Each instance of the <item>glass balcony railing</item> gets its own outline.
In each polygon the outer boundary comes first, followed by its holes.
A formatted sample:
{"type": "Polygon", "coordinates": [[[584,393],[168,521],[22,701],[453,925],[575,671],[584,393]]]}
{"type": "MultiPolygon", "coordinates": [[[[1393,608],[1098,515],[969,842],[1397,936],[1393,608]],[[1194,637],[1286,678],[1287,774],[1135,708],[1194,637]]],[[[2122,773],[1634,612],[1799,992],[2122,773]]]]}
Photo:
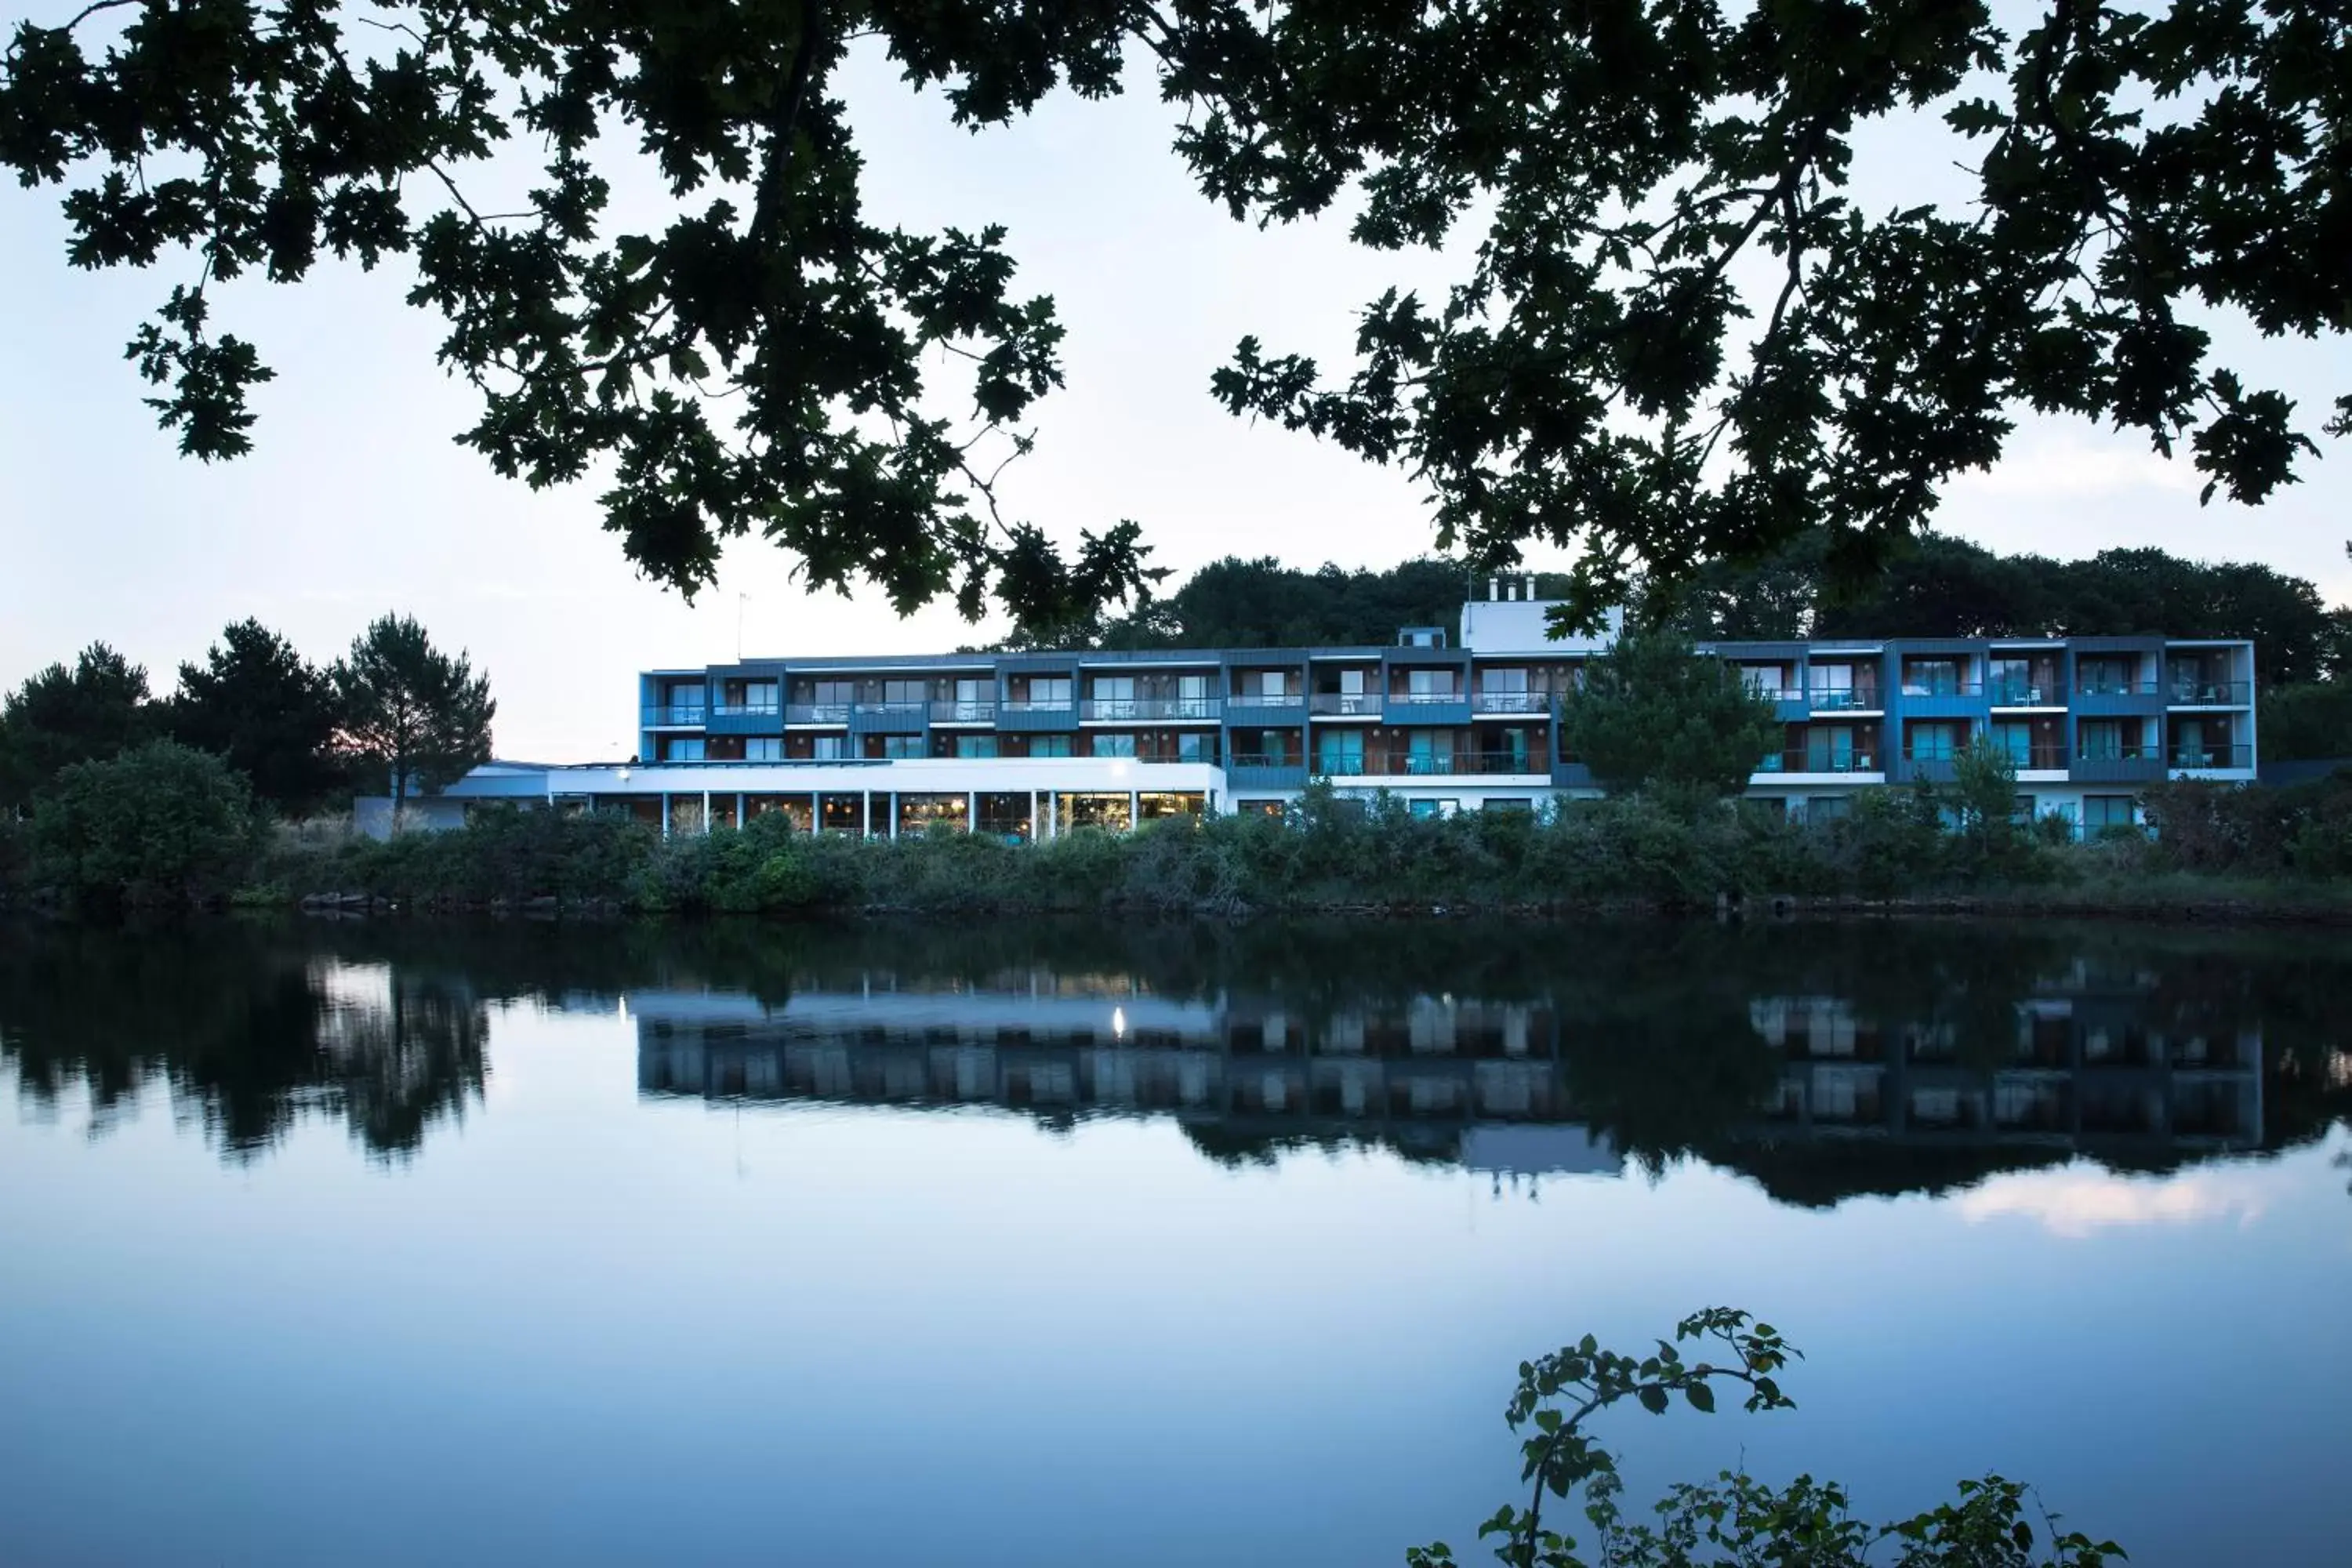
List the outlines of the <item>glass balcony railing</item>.
{"type": "Polygon", "coordinates": [[[643,710],[643,722],[648,726],[700,726],[707,722],[708,707],[704,704],[671,702],[646,707],[643,710]]]}
{"type": "Polygon", "coordinates": [[[791,703],[786,706],[785,717],[788,723],[802,724],[846,724],[851,706],[848,702],[827,702],[824,703],[791,703]]]}
{"type": "Polygon", "coordinates": [[[2195,746],[2176,744],[2167,752],[2167,766],[2177,769],[2247,769],[2252,766],[2252,749],[2246,746],[2217,744],[2195,746]]]}
{"type": "Polygon", "coordinates": [[[2221,680],[2211,681],[2176,676],[2166,682],[2165,696],[2169,706],[2244,706],[2251,700],[2251,687],[2248,683],[2221,680]]]}
{"type": "Polygon", "coordinates": [[[763,699],[749,699],[730,701],[723,700],[711,705],[710,711],[714,716],[723,718],[743,718],[773,717],[779,714],[782,707],[776,698],[763,699]]]}
{"type": "Polygon", "coordinates": [[[1793,773],[1828,774],[1874,773],[1880,771],[1880,763],[1874,752],[1864,751],[1840,752],[1816,752],[1800,749],[1769,753],[1759,762],[1757,771],[1760,773],[1793,773]]]}
{"type": "Polygon", "coordinates": [[[2021,679],[2000,679],[1989,683],[1988,690],[1992,707],[2058,707],[2065,705],[2063,688],[2056,682],[2044,682],[2021,679]]]}
{"type": "Polygon", "coordinates": [[[2159,694],[2160,688],[2157,682],[2122,678],[2093,675],[2078,677],[2074,689],[2078,696],[2112,697],[2152,697],[2159,694]]]}
{"type": "Polygon", "coordinates": [[[1483,690],[1475,694],[1473,700],[1474,711],[1483,714],[1513,714],[1543,715],[1549,712],[1552,698],[1547,690],[1483,690]]]}
{"type": "Polygon", "coordinates": [[[1075,709],[1075,700],[1070,698],[1007,698],[997,705],[1000,712],[1016,714],[1048,713],[1067,713],[1075,709]]]}
{"type": "Polygon", "coordinates": [[[1141,697],[1087,699],[1081,705],[1081,718],[1091,721],[1214,720],[1221,716],[1223,702],[1217,698],[1141,697]]]}
{"type": "Polygon", "coordinates": [[[1768,682],[1747,682],[1747,689],[1751,695],[1769,701],[1782,702],[1806,701],[1807,694],[1805,688],[1775,685],[1768,682]]]}
{"type": "Polygon", "coordinates": [[[1406,705],[1430,705],[1460,704],[1467,700],[1467,694],[1457,689],[1436,691],[1391,691],[1387,698],[1387,702],[1406,705]]]}
{"type": "Polygon", "coordinates": [[[1305,705],[1307,699],[1303,692],[1271,693],[1267,692],[1243,692],[1233,694],[1224,699],[1227,707],[1234,709],[1299,708],[1305,705]]]}
{"type": "Polygon", "coordinates": [[[997,705],[992,698],[940,700],[931,701],[929,714],[932,722],[953,723],[982,723],[992,721],[997,705]]]}
{"type": "Polygon", "coordinates": [[[2140,762],[2155,760],[2159,754],[2157,749],[2139,742],[2127,742],[2120,743],[2092,743],[2079,746],[2074,754],[2075,761],[2099,763],[2140,762]]]}
{"type": "Polygon", "coordinates": [[[1423,777],[1492,775],[1541,776],[1549,769],[1543,754],[1521,752],[1373,752],[1366,753],[1326,753],[1316,758],[1311,771],[1326,776],[1423,777]]]}
{"type": "Polygon", "coordinates": [[[1310,699],[1311,712],[1322,715],[1349,716],[1377,716],[1382,711],[1382,699],[1377,692],[1317,692],[1310,699]]]}
{"type": "Polygon", "coordinates": [[[1984,696],[1985,685],[1979,681],[1916,680],[1906,679],[1900,685],[1902,695],[1910,699],[1971,698],[1984,696]]]}
{"type": "Polygon", "coordinates": [[[1857,710],[1876,711],[1882,708],[1876,687],[1847,688],[1808,688],[1802,695],[1811,708],[1822,711],[1857,710]]]}

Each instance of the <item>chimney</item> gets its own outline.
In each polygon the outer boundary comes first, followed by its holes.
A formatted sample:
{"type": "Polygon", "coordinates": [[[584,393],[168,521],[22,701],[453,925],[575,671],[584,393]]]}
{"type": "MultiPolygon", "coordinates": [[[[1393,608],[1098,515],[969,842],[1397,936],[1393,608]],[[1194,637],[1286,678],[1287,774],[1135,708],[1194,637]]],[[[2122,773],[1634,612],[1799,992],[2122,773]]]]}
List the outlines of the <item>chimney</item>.
{"type": "Polygon", "coordinates": [[[1498,602],[1502,597],[1499,577],[1490,575],[1487,585],[1489,602],[1498,602]]]}

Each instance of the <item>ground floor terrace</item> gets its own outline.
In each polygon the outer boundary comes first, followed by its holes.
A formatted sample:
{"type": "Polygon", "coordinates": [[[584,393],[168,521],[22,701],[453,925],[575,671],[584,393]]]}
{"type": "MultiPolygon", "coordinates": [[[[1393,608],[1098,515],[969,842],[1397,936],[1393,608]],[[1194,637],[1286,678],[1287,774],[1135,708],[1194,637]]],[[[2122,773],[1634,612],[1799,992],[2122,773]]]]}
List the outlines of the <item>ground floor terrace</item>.
{"type": "MultiPolygon", "coordinates": [[[[1081,826],[1120,833],[1164,817],[1237,813],[1281,816],[1300,799],[1311,778],[1327,779],[1340,798],[1368,803],[1385,794],[1418,817],[1485,811],[1543,813],[1568,800],[1598,796],[1588,776],[1510,750],[1425,756],[1407,749],[1349,754],[1349,769],[1326,771],[1302,759],[1235,758],[1228,764],[1118,757],[837,760],[825,762],[703,763],[541,767],[496,762],[478,769],[441,795],[409,803],[405,816],[413,826],[454,826],[482,807],[499,805],[625,813],[668,835],[739,826],[775,813],[801,830],[892,838],[940,830],[978,832],[1016,841],[1047,840],[1081,826]]],[[[1928,773],[1837,768],[1835,759],[1794,752],[1755,774],[1748,799],[1790,820],[1824,822],[1850,810],[1859,794],[1928,773]]],[[[2080,837],[2140,823],[2137,775],[2103,783],[2067,770],[2021,770],[2015,808],[2020,821],[2061,820],[2080,837]]],[[[388,802],[361,802],[360,825],[378,834],[389,828],[388,802]]],[[[2147,782],[2168,776],[2240,776],[2235,770],[2182,769],[2153,772],[2147,782]]]]}

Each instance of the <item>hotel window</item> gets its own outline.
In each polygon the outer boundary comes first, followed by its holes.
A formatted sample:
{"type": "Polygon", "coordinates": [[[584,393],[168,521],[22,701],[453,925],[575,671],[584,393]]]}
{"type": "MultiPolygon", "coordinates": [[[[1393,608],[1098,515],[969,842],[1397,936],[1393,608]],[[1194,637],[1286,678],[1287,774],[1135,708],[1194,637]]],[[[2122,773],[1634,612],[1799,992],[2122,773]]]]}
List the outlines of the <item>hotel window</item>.
{"type": "Polygon", "coordinates": [[[1360,729],[1327,731],[1317,736],[1317,772],[1327,776],[1360,775],[1364,770],[1364,739],[1360,729]]]}
{"type": "Polygon", "coordinates": [[[760,762],[772,762],[782,760],[782,740],[780,736],[746,737],[744,755],[746,761],[760,762]]]}
{"type": "Polygon", "coordinates": [[[1069,706],[1073,696],[1073,679],[1067,676],[1034,677],[1029,681],[1029,700],[1034,706],[1069,706]]]}
{"type": "Polygon", "coordinates": [[[894,760],[916,759],[926,755],[922,737],[911,735],[866,736],[867,755],[894,760]]]}
{"type": "Polygon", "coordinates": [[[1137,752],[1137,737],[1133,734],[1105,733],[1097,732],[1089,737],[1091,755],[1099,758],[1133,758],[1137,752]]]}
{"type": "Polygon", "coordinates": [[[1287,672],[1280,669],[1256,672],[1246,679],[1244,692],[1269,698],[1281,698],[1288,693],[1287,672]]]}
{"type": "Polygon", "coordinates": [[[1812,666],[1807,672],[1807,687],[1811,705],[1828,708],[1845,708],[1853,706],[1853,668],[1846,663],[1812,666]]]}
{"type": "Polygon", "coordinates": [[[1906,727],[1909,758],[1915,761],[1950,762],[1961,744],[1960,725],[1953,722],[1912,723],[1906,727]]]}
{"type": "Polygon", "coordinates": [[[1455,672],[1446,669],[1416,668],[1408,671],[1408,692],[1416,699],[1437,699],[1454,696],[1459,692],[1455,672]]]}
{"type": "Polygon", "coordinates": [[[2083,822],[2085,834],[2094,836],[2103,831],[2120,828],[2128,829],[2135,826],[2135,797],[2128,795],[2091,795],[2083,797],[2083,822]]]}
{"type": "Polygon", "coordinates": [[[2129,695],[2135,686],[2134,670],[2137,660],[2108,657],[2082,658],[2077,665],[2076,681],[2081,692],[2097,695],[2129,695]]]}
{"type": "Polygon", "coordinates": [[[854,700],[854,682],[835,679],[814,681],[808,688],[810,704],[821,707],[845,707],[854,700]]]}
{"type": "Polygon", "coordinates": [[[1178,698],[1187,704],[1204,703],[1210,696],[1209,676],[1197,674],[1181,675],[1178,679],[1178,698]]]}
{"type": "Polygon", "coordinates": [[[1845,773],[1854,771],[1856,766],[1853,729],[1845,725],[1809,727],[1806,732],[1806,771],[1815,773],[1845,773]]]}
{"type": "Polygon", "coordinates": [[[1427,732],[1414,732],[1408,740],[1407,773],[1417,774],[1450,774],[1454,770],[1454,735],[1449,731],[1427,732]]]}
{"type": "Polygon", "coordinates": [[[1136,694],[1136,684],[1133,677],[1096,677],[1091,683],[1091,695],[1096,700],[1117,701],[1132,701],[1136,694]]]}
{"type": "Polygon", "coordinates": [[[816,761],[833,761],[841,760],[848,756],[846,737],[836,735],[821,735],[814,738],[813,754],[816,761]]]}
{"type": "Polygon", "coordinates": [[[1030,738],[1028,754],[1033,758],[1068,758],[1073,755],[1072,738],[1067,735],[1036,735],[1030,738]]]}
{"type": "Polygon", "coordinates": [[[2078,751],[2081,757],[2087,760],[2119,760],[2125,755],[2124,726],[2120,720],[2086,720],[2080,722],[2078,732],[2078,751]]]}
{"type": "Polygon", "coordinates": [[[1784,687],[1783,672],[1780,667],[1750,667],[1741,668],[1741,677],[1744,684],[1750,694],[1769,699],[1777,699],[1784,687]]]}
{"type": "Polygon", "coordinates": [[[2017,722],[1995,722],[1989,727],[1992,744],[2008,757],[2013,767],[2022,770],[2031,766],[2032,762],[2032,731],[2028,724],[2017,722]]]}
{"type": "Polygon", "coordinates": [[[1961,693],[1961,663],[1956,659],[1922,659],[1906,660],[1904,678],[1904,692],[1910,696],[1956,696],[1961,693]]]}
{"type": "Polygon", "coordinates": [[[955,756],[960,759],[993,759],[999,754],[997,737],[986,735],[960,735],[955,738],[955,756]]]}
{"type": "Polygon", "coordinates": [[[1361,668],[1343,668],[1338,672],[1339,694],[1350,696],[1360,696],[1366,693],[1368,671],[1361,668]]]}
{"type": "Polygon", "coordinates": [[[1179,732],[1176,738],[1176,760],[1184,763],[1213,763],[1216,759],[1215,738],[1213,733],[1194,731],[1179,732]]]}
{"type": "Polygon", "coordinates": [[[1415,819],[1433,819],[1451,815],[1458,808],[1458,802],[1452,800],[1430,799],[1414,799],[1408,803],[1409,815],[1415,819]]]}
{"type": "Polygon", "coordinates": [[[701,737],[660,737],[660,760],[678,762],[698,762],[706,759],[705,742],[701,737]]]}
{"type": "Polygon", "coordinates": [[[926,682],[919,679],[891,679],[880,682],[881,702],[888,707],[908,707],[920,705],[926,701],[926,682]]]}

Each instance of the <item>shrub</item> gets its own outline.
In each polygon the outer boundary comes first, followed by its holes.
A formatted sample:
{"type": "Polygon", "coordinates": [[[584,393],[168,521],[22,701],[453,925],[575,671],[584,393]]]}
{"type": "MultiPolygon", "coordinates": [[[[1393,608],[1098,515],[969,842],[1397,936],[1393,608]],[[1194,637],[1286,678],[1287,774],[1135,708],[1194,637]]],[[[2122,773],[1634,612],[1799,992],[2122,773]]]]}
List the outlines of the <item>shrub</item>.
{"type": "Polygon", "coordinates": [[[259,847],[259,825],[245,781],[216,757],[173,742],[156,741],[110,759],[68,765],[37,800],[31,827],[31,880],[76,904],[176,906],[220,898],[239,883],[259,847]]]}

